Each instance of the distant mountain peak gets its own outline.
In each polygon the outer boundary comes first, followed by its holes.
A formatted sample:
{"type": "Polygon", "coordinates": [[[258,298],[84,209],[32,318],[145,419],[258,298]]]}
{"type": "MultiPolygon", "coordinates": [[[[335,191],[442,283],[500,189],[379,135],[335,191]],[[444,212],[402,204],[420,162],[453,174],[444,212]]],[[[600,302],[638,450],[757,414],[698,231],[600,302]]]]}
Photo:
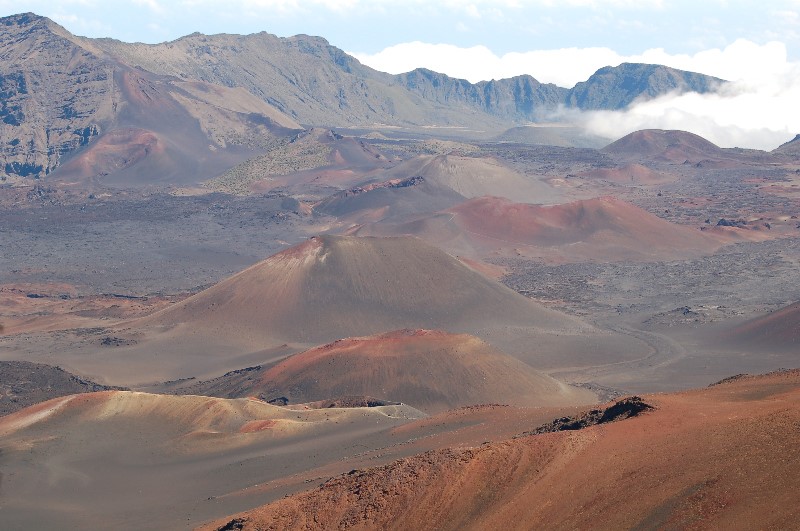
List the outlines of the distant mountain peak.
{"type": "Polygon", "coordinates": [[[566,98],[567,105],[585,110],[610,110],[623,109],[638,100],[652,98],[674,92],[680,93],[689,92],[706,93],[715,91],[724,80],[703,74],[676,69],[662,65],[639,63],[623,63],[615,67],[609,66],[598,69],[587,81],[576,84],[566,98]]]}

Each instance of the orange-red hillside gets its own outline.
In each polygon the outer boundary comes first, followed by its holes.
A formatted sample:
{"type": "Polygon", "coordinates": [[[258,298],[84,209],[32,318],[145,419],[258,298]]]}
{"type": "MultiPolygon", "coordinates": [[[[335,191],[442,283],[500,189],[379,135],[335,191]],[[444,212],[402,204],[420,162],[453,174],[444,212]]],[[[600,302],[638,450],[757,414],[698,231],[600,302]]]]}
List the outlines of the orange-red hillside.
{"type": "Polygon", "coordinates": [[[402,330],[374,336],[344,339],[294,355],[266,371],[252,388],[251,393],[260,392],[270,399],[285,395],[292,403],[314,401],[343,396],[369,396],[406,403],[429,414],[466,405],[496,403],[531,406],[591,403],[596,399],[592,393],[565,385],[534,370],[529,366],[501,352],[478,338],[465,334],[454,335],[440,331],[422,330],[402,330]]]}
{"type": "Polygon", "coordinates": [[[800,519],[800,444],[800,370],[753,378],[744,378],[706,389],[677,394],[645,396],[644,400],[658,408],[633,418],[583,429],[530,436],[474,448],[430,452],[383,467],[342,475],[307,493],[295,495],[259,509],[216,522],[206,529],[218,529],[229,523],[240,529],[513,529],[794,529],[800,519]]]}

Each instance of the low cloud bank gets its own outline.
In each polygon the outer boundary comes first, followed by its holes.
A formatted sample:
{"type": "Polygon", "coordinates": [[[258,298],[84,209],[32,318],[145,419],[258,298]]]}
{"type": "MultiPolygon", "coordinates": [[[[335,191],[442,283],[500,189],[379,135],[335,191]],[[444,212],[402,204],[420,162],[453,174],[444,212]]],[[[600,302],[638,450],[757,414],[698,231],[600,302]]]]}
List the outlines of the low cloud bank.
{"type": "Polygon", "coordinates": [[[659,64],[718,77],[731,81],[714,94],[673,94],[634,104],[625,111],[578,112],[570,110],[562,111],[556,118],[582,124],[590,133],[611,138],[618,138],[636,130],[650,128],[687,130],[700,135],[723,147],[744,147],[770,150],[800,134],[800,112],[796,109],[800,96],[800,64],[789,61],[785,44],[777,42],[759,44],[741,39],[722,49],[711,49],[692,54],[670,54],[662,49],[650,49],[638,55],[623,56],[607,48],[575,48],[514,53],[497,56],[486,47],[461,48],[447,44],[406,43],[393,46],[373,55],[353,54],[365,64],[390,73],[400,73],[423,67],[474,82],[487,79],[499,79],[527,73],[542,82],[568,87],[585,80],[599,68],[627,62],[659,64]]]}

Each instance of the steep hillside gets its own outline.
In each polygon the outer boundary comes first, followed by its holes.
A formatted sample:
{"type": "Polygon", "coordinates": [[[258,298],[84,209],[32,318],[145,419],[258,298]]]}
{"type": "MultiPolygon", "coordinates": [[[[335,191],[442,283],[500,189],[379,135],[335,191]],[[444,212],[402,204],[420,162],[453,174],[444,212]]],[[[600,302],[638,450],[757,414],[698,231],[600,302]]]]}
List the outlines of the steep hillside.
{"type": "Polygon", "coordinates": [[[48,19],[30,13],[0,19],[0,56],[2,60],[0,83],[0,168],[6,175],[27,176],[44,176],[54,170],[68,154],[89,143],[113,119],[115,99],[113,88],[114,66],[101,59],[93,50],[82,47],[71,34],[48,19]]]}
{"type": "Polygon", "coordinates": [[[166,43],[151,45],[136,43],[125,43],[108,39],[96,41],[98,47],[127,63],[155,73],[186,79],[195,79],[230,87],[242,87],[303,124],[329,127],[378,123],[404,125],[477,125],[494,128],[500,127],[501,120],[485,114],[462,115],[461,110],[426,100],[393,82],[392,77],[363,65],[322,38],[303,35],[283,38],[263,32],[250,35],[204,35],[197,33],[166,43]]]}
{"type": "Polygon", "coordinates": [[[331,528],[376,529],[434,528],[439,529],[701,529],[794,528],[800,516],[796,497],[800,484],[800,427],[800,374],[797,370],[760,377],[738,379],[707,389],[676,394],[645,396],[643,400],[657,409],[628,419],[585,428],[523,437],[501,443],[430,452],[385,466],[357,471],[331,479],[318,488],[209,525],[203,529],[327,529],[331,528]]]}
{"type": "Polygon", "coordinates": [[[109,58],[89,40],[76,37],[48,19],[31,14],[3,18],[0,24],[0,51],[3,55],[2,104],[0,131],[2,169],[6,175],[21,177],[43,177],[58,172],[49,178],[68,183],[96,183],[133,186],[158,182],[175,184],[196,183],[214,175],[250,156],[266,138],[285,135],[301,127],[268,104],[241,89],[233,89],[196,81],[183,81],[136,69],[109,58]]]}
{"type": "Polygon", "coordinates": [[[516,124],[540,120],[562,104],[580,108],[617,109],[639,97],[652,97],[678,89],[707,92],[720,81],[714,78],[653,65],[627,65],[604,69],[570,91],[523,76],[474,84],[423,69],[394,77],[371,69],[319,37],[300,35],[283,39],[263,32],[251,35],[204,35],[197,33],[170,42],[153,45],[78,37],[46,18],[31,13],[0,18],[0,171],[15,179],[48,175],[80,150],[114,129],[124,129],[62,173],[65,182],[98,181],[141,185],[150,175],[155,183],[193,184],[216,175],[252,156],[254,149],[265,148],[265,139],[307,126],[446,126],[498,134],[516,124]]]}
{"type": "Polygon", "coordinates": [[[542,120],[560,104],[564,102],[568,91],[553,84],[543,84],[528,75],[499,80],[484,81],[474,84],[462,79],[458,79],[426,69],[417,69],[413,71],[395,76],[395,80],[412,92],[418,94],[427,100],[450,106],[482,111],[513,122],[542,120]]]}

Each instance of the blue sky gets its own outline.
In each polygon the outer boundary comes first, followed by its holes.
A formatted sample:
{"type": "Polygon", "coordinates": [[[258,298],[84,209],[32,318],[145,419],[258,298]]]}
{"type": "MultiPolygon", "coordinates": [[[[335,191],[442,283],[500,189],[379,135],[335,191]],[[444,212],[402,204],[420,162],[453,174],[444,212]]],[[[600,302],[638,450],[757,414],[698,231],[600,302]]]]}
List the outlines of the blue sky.
{"type": "Polygon", "coordinates": [[[567,87],[586,78],[598,68],[626,61],[659,63],[721,77],[738,83],[723,101],[693,102],[674,98],[662,101],[667,108],[642,108],[638,119],[632,114],[604,117],[595,123],[624,121],[623,129],[645,124],[666,125],[682,123],[700,113],[708,127],[697,130],[724,145],[734,144],[770,146],[800,130],[800,112],[784,107],[799,100],[800,72],[800,0],[440,0],[112,0],[0,0],[0,16],[27,11],[50,17],[77,35],[154,43],[171,40],[196,31],[209,34],[269,32],[283,37],[300,33],[322,36],[370,66],[395,74],[421,66],[473,81],[526,74],[567,87]],[[758,131],[759,140],[743,133],[758,131]]]}
{"type": "Polygon", "coordinates": [[[264,31],[284,36],[302,33],[324,36],[335,45],[346,50],[372,54],[390,46],[405,42],[445,43],[465,47],[484,45],[497,54],[542,49],[608,47],[622,54],[635,54],[650,48],[664,48],[670,53],[692,53],[714,47],[721,48],[741,38],[761,43],[777,40],[787,43],[794,55],[800,42],[800,0],[753,1],[749,0],[454,0],[431,1],[411,0],[82,0],[0,0],[0,15],[31,11],[53,18],[78,34],[94,37],[108,36],[128,41],[160,42],[198,31],[205,33],[249,33],[264,31]]]}

